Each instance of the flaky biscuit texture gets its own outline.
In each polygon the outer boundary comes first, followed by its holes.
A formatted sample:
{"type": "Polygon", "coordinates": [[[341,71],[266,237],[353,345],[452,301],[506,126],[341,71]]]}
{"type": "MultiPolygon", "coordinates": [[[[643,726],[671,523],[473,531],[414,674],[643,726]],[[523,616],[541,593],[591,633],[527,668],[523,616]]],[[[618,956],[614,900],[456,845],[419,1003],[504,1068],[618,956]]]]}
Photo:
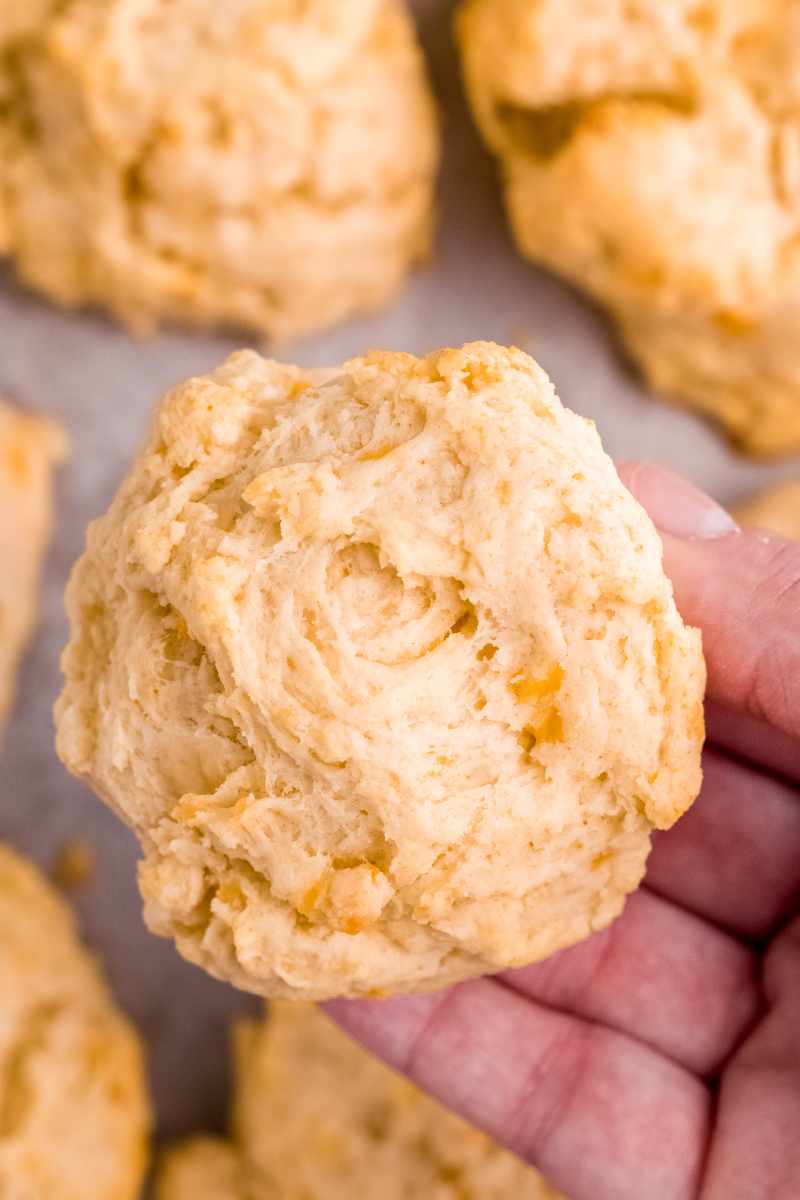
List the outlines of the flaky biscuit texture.
{"type": "Polygon", "coordinates": [[[668,828],[698,791],[704,670],[698,633],[684,628],[663,571],[660,540],[644,512],[622,485],[592,425],[562,407],[546,375],[522,352],[480,343],[427,357],[375,352],[330,372],[308,372],[240,352],[213,374],[178,387],[162,402],[151,437],[106,516],[93,525],[67,594],[72,637],[64,658],[65,688],[58,705],[59,753],[138,832],[144,852],[140,878],[148,923],[209,970],[257,993],[308,998],[425,989],[543,957],[608,924],[641,878],[653,827],[668,828]]]}

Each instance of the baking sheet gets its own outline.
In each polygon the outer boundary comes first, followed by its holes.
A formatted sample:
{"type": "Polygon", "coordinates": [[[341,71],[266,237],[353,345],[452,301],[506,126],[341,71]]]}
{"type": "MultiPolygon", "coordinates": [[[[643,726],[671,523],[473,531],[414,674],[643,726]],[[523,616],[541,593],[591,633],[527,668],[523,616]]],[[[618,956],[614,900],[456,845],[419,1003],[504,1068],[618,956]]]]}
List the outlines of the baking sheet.
{"type": "MultiPolygon", "coordinates": [[[[207,337],[170,333],[142,344],[98,314],[62,314],[15,285],[9,273],[0,273],[0,391],[61,418],[71,434],[73,456],[59,479],[57,529],[47,569],[41,625],[21,675],[18,700],[2,753],[4,799],[0,809],[0,835],[47,867],[68,840],[87,836],[98,854],[90,884],[75,895],[85,935],[103,958],[117,994],[147,1038],[160,1136],[224,1125],[228,1086],[227,1031],[231,1015],[253,1002],[181,961],[171,946],[144,931],[135,881],[136,848],[133,837],[82,786],[65,775],[52,750],[51,708],[59,688],[58,657],[66,636],[61,598],[67,574],[82,545],[86,522],[105,508],[143,434],[152,404],[170,384],[214,366],[230,351],[254,339],[207,337]]],[[[798,459],[768,466],[741,459],[703,422],[650,398],[620,361],[604,319],[564,286],[530,267],[514,252],[504,221],[494,166],[479,144],[466,111],[450,30],[453,5],[449,0],[418,0],[416,7],[442,110],[445,146],[438,240],[432,262],[415,277],[396,306],[374,319],[355,323],[318,339],[280,348],[281,355],[309,366],[335,363],[372,346],[421,352],[474,339],[513,341],[533,353],[551,374],[565,403],[596,420],[608,450],[617,458],[646,458],[676,467],[725,502],[738,500],[771,480],[800,473],[798,459]]]]}

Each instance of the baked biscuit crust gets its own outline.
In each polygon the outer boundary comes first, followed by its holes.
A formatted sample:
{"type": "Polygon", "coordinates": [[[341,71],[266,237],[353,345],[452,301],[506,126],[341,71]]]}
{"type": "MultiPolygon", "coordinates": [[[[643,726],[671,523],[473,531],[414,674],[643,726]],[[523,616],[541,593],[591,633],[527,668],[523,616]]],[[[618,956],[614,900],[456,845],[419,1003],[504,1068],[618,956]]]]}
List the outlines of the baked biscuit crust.
{"type": "Polygon", "coordinates": [[[560,1200],[536,1172],[363,1051],[314,1008],[280,1005],[261,1023],[240,1023],[236,1032],[237,1089],[232,1142],[200,1139],[173,1150],[165,1159],[157,1190],[157,1200],[260,1200],[322,1197],[328,1200],[403,1200],[410,1196],[434,1200],[560,1200]]]}
{"type": "Polygon", "coordinates": [[[395,295],[410,266],[428,253],[438,141],[433,103],[405,0],[315,0],[302,4],[280,0],[98,0],[26,1],[0,17],[0,251],[13,256],[21,279],[63,305],[101,304],[137,331],[147,332],[160,322],[249,327],[280,340],[316,331],[358,313],[382,307],[395,295]]]}
{"type": "Polygon", "coordinates": [[[671,826],[699,791],[704,671],[699,635],[683,626],[662,568],[660,540],[643,510],[624,489],[591,424],[563,408],[545,374],[522,352],[479,343],[427,357],[375,352],[330,372],[307,372],[241,352],[212,374],[175,389],[160,406],[151,438],[106,516],[92,526],[67,594],[72,637],[63,659],[66,685],[57,707],[59,754],[137,831],[145,854],[139,876],[148,924],[208,970],[262,995],[312,998],[427,989],[543,957],[610,923],[641,879],[653,829],[671,826]]]}
{"type": "Polygon", "coordinates": [[[51,485],[53,467],[65,457],[67,439],[59,427],[45,418],[29,415],[0,400],[0,557],[3,567],[0,577],[0,726],[5,721],[13,699],[15,677],[20,657],[30,637],[38,610],[38,591],[42,562],[51,531],[52,513],[51,485]]]}
{"type": "Polygon", "coordinates": [[[468,90],[481,133],[501,161],[511,222],[522,253],[580,285],[609,308],[632,355],[656,389],[718,419],[743,448],[763,455],[800,449],[800,84],[800,6],[796,0],[640,0],[600,4],[587,0],[465,0],[457,23],[468,90]]]}
{"type": "Polygon", "coordinates": [[[146,1166],[150,1119],[140,1041],[114,1005],[92,959],[79,942],[72,917],[65,903],[29,863],[0,843],[0,1153],[0,1195],[9,1200],[137,1200],[146,1166]]]}

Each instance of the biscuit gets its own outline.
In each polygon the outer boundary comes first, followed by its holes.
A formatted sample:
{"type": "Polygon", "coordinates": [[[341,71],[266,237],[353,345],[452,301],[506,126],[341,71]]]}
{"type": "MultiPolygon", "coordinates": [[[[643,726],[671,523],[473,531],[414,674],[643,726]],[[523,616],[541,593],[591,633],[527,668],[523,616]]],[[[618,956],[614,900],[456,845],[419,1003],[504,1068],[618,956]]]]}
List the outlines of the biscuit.
{"type": "Polygon", "coordinates": [[[212,374],[174,389],[160,406],[152,435],[107,514],[92,527],[67,593],[72,637],[63,659],[66,683],[57,707],[59,754],[137,831],[145,854],[139,875],[148,925],[212,973],[259,994],[303,998],[424,990],[541,958],[609,924],[642,877],[652,829],[669,827],[688,807],[699,790],[704,670],[699,634],[684,627],[662,568],[660,540],[645,513],[621,484],[592,424],[563,408],[544,372],[523,352],[479,343],[421,358],[378,351],[329,372],[306,372],[243,351],[212,374]]]}
{"type": "Polygon", "coordinates": [[[407,1196],[437,1200],[558,1200],[557,1194],[533,1170],[365,1052],[312,1007],[279,1005],[264,1023],[239,1023],[235,1038],[237,1089],[232,1142],[199,1139],[175,1150],[165,1160],[157,1191],[157,1200],[303,1200],[307,1197],[323,1197],[327,1200],[406,1200],[407,1196]]]}
{"type": "Polygon", "coordinates": [[[502,165],[508,208],[517,241],[524,254],[582,287],[611,310],[630,353],[656,389],[717,419],[745,449],[762,454],[800,449],[800,205],[800,10],[797,0],[680,0],[598,4],[591,0],[465,0],[457,23],[467,85],[478,126],[502,165]]]}
{"type": "Polygon", "coordinates": [[[0,552],[3,568],[0,578],[0,725],[5,721],[13,699],[14,683],[18,662],[31,633],[37,613],[39,581],[43,557],[49,538],[52,518],[51,479],[53,466],[65,455],[66,441],[61,429],[48,420],[26,414],[0,401],[0,552]]]}
{"type": "Polygon", "coordinates": [[[6,1200],[131,1200],[138,1198],[145,1170],[150,1122],[139,1039],[114,1005],[92,959],[78,941],[70,910],[33,867],[0,843],[0,1159],[0,1195],[6,1200]]]}
{"type": "Polygon", "coordinates": [[[312,0],[303,4],[273,0],[96,0],[25,1],[0,16],[0,252],[14,257],[21,279],[63,305],[101,304],[137,331],[147,332],[160,322],[248,327],[280,339],[310,332],[389,302],[411,266],[428,252],[438,143],[434,106],[405,0],[312,0]]]}
{"type": "MultiPolygon", "coordinates": [[[[155,1200],[261,1200],[257,1186],[245,1164],[245,1154],[223,1139],[210,1137],[197,1137],[169,1151],[165,1156],[156,1181],[155,1200]]],[[[281,1200],[292,1200],[290,1191],[285,1198],[281,1195],[281,1200]]],[[[275,1193],[265,1192],[265,1196],[271,1200],[275,1193]]]]}
{"type": "Polygon", "coordinates": [[[790,481],[776,486],[762,493],[734,510],[734,514],[739,523],[744,526],[762,528],[786,538],[800,540],[800,481],[790,481]]]}

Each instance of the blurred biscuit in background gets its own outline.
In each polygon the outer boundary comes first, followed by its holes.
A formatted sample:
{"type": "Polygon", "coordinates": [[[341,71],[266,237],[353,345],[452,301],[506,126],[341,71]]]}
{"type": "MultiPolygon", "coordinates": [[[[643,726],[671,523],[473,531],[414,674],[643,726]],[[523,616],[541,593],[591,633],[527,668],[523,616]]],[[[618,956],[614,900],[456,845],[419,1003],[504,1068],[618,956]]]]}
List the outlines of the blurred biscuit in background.
{"type": "Polygon", "coordinates": [[[239,1023],[235,1039],[237,1087],[231,1141],[201,1138],[174,1149],[164,1160],[156,1194],[159,1200],[306,1200],[309,1196],[327,1200],[401,1200],[414,1196],[428,1200],[557,1200],[557,1194],[533,1170],[365,1052],[311,1006],[281,1004],[262,1023],[239,1023]]]}
{"type": "Polygon", "coordinates": [[[754,497],[734,510],[734,514],[740,525],[761,528],[791,539],[800,539],[800,481],[790,481],[776,486],[754,497]]]}
{"type": "Polygon", "coordinates": [[[466,81],[479,129],[501,162],[509,214],[522,253],[590,291],[617,319],[624,343],[656,389],[716,418],[743,448],[760,454],[800,449],[800,35],[800,4],[795,0],[669,0],[599,3],[594,0],[464,0],[457,20],[466,81]]]}
{"type": "Polygon", "coordinates": [[[59,426],[45,418],[24,413],[7,403],[0,401],[0,578],[0,724],[6,719],[13,697],[15,676],[19,659],[30,636],[38,611],[38,591],[43,557],[50,537],[52,518],[52,470],[66,454],[66,438],[59,426]]]}
{"type": "Polygon", "coordinates": [[[101,304],[135,329],[148,331],[161,321],[244,327],[278,338],[306,334],[390,302],[408,271],[429,249],[438,143],[434,106],[405,0],[313,0],[300,6],[271,0],[84,0],[40,0],[0,16],[0,252],[12,256],[21,279],[63,305],[101,304]]]}
{"type": "Polygon", "coordinates": [[[139,1038],[117,1009],[89,952],[80,944],[69,909],[55,891],[31,864],[0,843],[0,1196],[34,1200],[137,1200],[148,1158],[150,1117],[139,1038]]]}

